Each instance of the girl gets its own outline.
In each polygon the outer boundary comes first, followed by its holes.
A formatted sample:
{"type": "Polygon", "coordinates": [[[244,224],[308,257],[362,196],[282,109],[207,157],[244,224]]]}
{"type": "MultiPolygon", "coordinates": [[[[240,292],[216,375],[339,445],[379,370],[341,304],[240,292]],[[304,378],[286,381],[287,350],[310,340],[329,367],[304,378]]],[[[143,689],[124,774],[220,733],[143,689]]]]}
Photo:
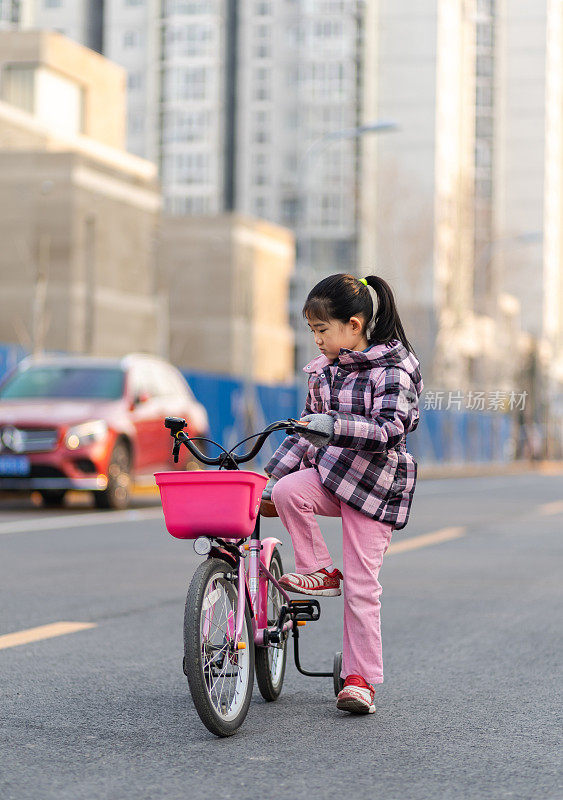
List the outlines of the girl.
{"type": "Polygon", "coordinates": [[[337,708],[358,713],[374,713],[375,685],[383,681],[378,572],[394,531],[407,525],[416,481],[417,463],[405,447],[405,434],[418,426],[418,402],[423,386],[418,361],[404,333],[390,286],[381,278],[373,275],[361,280],[349,274],[335,274],[319,282],[309,293],[303,311],[321,354],[303,368],[309,375],[308,393],[301,421],[309,426],[306,434],[287,436],[264,469],[270,478],[262,496],[273,501],[281,520],[291,536],[295,552],[296,572],[285,574],[279,582],[288,590],[302,594],[332,596],[341,594],[340,579],[344,580],[344,629],[342,677],[346,680],[337,700],[337,708]],[[344,575],[335,567],[314,515],[342,517],[344,575]],[[369,286],[378,295],[375,315],[369,286]]]}

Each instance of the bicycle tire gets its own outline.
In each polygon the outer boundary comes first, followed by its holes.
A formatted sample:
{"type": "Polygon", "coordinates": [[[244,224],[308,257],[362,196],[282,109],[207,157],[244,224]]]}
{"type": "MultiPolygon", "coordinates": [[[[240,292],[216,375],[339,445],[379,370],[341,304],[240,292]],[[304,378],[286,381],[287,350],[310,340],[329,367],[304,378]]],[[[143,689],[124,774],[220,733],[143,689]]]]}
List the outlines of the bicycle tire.
{"type": "Polygon", "coordinates": [[[333,685],[335,696],[337,696],[344,687],[344,679],[341,678],[342,664],[342,659],[343,655],[341,651],[335,653],[333,664],[333,685]]]}
{"type": "MultiPolygon", "coordinates": [[[[202,722],[210,732],[220,737],[232,736],[237,731],[246,718],[253,690],[255,657],[253,643],[253,632],[249,608],[246,602],[242,639],[247,645],[244,650],[232,654],[228,648],[228,640],[234,627],[238,594],[233,566],[220,559],[211,558],[199,565],[188,588],[184,617],[184,667],[195,708],[202,722]],[[217,668],[213,662],[222,656],[221,669],[232,670],[238,676],[235,681],[234,699],[226,710],[219,711],[218,704],[223,708],[226,704],[218,697],[215,703],[212,698],[220,681],[220,676],[210,674],[217,668]],[[222,589],[227,601],[223,601],[226,620],[223,632],[220,620],[208,622],[209,628],[206,639],[205,628],[208,609],[213,606],[212,616],[220,612],[219,601],[214,594],[222,589]],[[222,632],[225,640],[221,649],[219,644],[211,642],[212,635],[220,641],[222,632]],[[218,652],[211,658],[204,653],[206,647],[218,652]],[[214,581],[215,586],[210,593],[209,588],[214,581]],[[230,710],[234,701],[234,711],[230,710]],[[209,597],[214,598],[210,605],[209,597]]],[[[226,671],[221,692],[221,699],[227,675],[226,671]]]]}
{"type": "MultiPolygon", "coordinates": [[[[255,668],[258,687],[261,695],[268,702],[275,701],[280,695],[282,690],[286,667],[288,647],[288,640],[284,639],[280,646],[275,645],[266,646],[255,646],[255,668]]],[[[278,580],[283,574],[282,558],[279,551],[276,547],[271,555],[270,570],[278,580]]],[[[270,607],[268,613],[268,625],[273,624],[278,621],[275,613],[270,616],[270,607]]],[[[283,602],[283,598],[275,587],[273,587],[279,597],[278,612],[283,602]]],[[[270,599],[270,586],[268,586],[268,602],[270,599]]]]}

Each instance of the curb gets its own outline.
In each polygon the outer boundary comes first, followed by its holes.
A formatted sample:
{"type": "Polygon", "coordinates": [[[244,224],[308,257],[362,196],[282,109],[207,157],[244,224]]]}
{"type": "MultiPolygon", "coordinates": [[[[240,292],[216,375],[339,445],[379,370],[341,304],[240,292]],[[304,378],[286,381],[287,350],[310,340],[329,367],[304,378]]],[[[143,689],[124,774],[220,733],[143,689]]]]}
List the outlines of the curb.
{"type": "Polygon", "coordinates": [[[440,480],[450,478],[479,477],[533,473],[548,475],[563,475],[563,461],[520,461],[516,462],[503,462],[485,463],[428,465],[418,464],[417,478],[421,480],[440,480]]]}

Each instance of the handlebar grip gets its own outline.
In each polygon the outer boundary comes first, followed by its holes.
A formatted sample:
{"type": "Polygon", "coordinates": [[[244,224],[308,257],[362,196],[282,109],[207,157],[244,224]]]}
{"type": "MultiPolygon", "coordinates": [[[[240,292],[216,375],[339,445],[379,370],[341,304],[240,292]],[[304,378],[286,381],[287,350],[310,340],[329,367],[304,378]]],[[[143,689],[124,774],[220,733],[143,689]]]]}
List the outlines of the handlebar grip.
{"type": "Polygon", "coordinates": [[[186,420],[182,418],[170,417],[166,417],[164,423],[165,427],[171,431],[171,435],[174,436],[181,430],[186,426],[186,420]]]}
{"type": "MultiPolygon", "coordinates": [[[[309,423],[298,422],[296,421],[292,426],[293,430],[297,433],[304,432],[308,432],[308,427],[309,423]]],[[[326,438],[326,442],[330,441],[331,437],[329,433],[325,433],[321,431],[314,430],[312,433],[316,436],[326,438]]]]}

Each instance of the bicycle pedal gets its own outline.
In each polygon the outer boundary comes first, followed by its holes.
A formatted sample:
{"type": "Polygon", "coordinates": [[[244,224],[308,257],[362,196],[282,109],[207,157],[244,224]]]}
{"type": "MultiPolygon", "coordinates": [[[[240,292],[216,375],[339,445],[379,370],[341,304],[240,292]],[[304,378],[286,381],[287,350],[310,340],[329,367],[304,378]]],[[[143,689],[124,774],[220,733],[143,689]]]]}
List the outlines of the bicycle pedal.
{"type": "Polygon", "coordinates": [[[320,618],[321,610],[319,601],[315,599],[308,600],[298,599],[292,600],[290,602],[290,608],[294,615],[295,621],[315,621],[320,618]]]}

